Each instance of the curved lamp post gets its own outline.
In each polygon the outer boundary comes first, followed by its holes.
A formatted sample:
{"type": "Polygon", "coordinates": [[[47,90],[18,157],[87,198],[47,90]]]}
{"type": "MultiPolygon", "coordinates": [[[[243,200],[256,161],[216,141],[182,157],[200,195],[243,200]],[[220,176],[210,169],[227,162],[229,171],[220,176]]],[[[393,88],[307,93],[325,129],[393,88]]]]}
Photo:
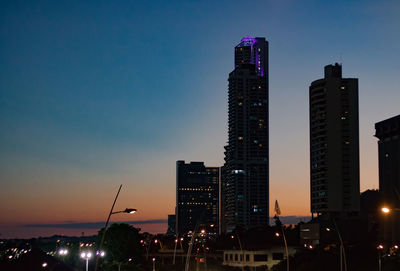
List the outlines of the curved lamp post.
{"type": "Polygon", "coordinates": [[[118,264],[118,271],[120,271],[121,267],[121,265],[125,262],[131,262],[132,260],[132,258],[127,258],[129,259],[126,259],[122,261],[118,264]]]}
{"type": "MultiPolygon", "coordinates": [[[[114,209],[115,204],[120,192],[122,185],[120,185],[116,196],[113,203],[107,219],[103,232],[99,248],[100,252],[102,250],[102,246],[104,241],[105,235],[108,225],[111,215],[119,213],[128,213],[132,214],[136,212],[138,210],[131,208],[127,208],[124,210],[113,212],[113,207],[114,209]]],[[[95,271],[97,271],[98,263],[98,257],[96,257],[95,271]]]]}

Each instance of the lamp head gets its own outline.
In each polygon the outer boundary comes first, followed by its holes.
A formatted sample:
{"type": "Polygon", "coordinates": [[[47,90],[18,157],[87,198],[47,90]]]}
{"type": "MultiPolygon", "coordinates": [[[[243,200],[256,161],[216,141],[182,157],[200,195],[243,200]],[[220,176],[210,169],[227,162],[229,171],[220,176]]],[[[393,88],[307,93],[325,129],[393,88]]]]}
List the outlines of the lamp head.
{"type": "Polygon", "coordinates": [[[131,208],[127,208],[123,211],[126,213],[128,213],[132,214],[136,212],[138,210],[131,208]]]}
{"type": "Polygon", "coordinates": [[[387,207],[382,207],[381,210],[384,214],[386,214],[390,213],[391,210],[387,207]]]}

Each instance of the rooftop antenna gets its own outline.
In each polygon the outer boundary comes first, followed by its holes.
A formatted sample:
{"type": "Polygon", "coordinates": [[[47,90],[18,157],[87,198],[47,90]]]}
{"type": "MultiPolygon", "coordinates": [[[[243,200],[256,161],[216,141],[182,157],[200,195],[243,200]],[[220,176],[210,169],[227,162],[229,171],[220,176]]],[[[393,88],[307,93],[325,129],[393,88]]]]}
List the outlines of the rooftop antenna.
{"type": "Polygon", "coordinates": [[[342,60],[343,58],[342,53],[340,53],[338,62],[340,66],[341,64],[342,66],[342,60]]]}

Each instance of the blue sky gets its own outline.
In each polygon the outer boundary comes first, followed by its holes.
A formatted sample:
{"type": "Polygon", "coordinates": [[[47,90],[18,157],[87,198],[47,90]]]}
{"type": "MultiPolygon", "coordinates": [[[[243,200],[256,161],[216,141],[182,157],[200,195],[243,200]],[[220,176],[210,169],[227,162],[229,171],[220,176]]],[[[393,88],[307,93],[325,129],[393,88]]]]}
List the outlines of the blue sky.
{"type": "Polygon", "coordinates": [[[399,114],[400,22],[398,1],[286,1],[9,1],[0,3],[0,167],[2,223],[57,223],[70,220],[100,221],[111,203],[114,191],[120,183],[125,184],[119,204],[133,204],[139,210],[137,219],[165,219],[166,215],[173,212],[175,196],[175,160],[204,160],[207,165],[218,166],[223,164],[223,149],[227,136],[227,77],[233,66],[233,48],[245,35],[264,36],[270,43],[270,134],[271,202],[278,198],[283,211],[290,215],[307,215],[309,202],[308,157],[308,87],[311,82],[322,77],[324,65],[342,61],[344,77],[359,77],[360,121],[361,189],[377,188],[377,146],[373,126],[375,122],[399,114]],[[88,206],[86,211],[78,210],[79,205],[88,206]]]}

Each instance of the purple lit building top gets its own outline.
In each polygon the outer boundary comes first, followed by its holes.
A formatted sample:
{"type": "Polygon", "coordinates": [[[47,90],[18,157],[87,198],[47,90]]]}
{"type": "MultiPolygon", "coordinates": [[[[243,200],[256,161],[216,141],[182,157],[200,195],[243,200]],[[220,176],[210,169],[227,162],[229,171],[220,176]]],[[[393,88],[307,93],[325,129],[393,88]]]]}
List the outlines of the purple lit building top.
{"type": "Polygon", "coordinates": [[[256,37],[256,38],[250,36],[246,36],[241,39],[241,41],[235,48],[235,68],[241,64],[254,64],[256,68],[256,72],[261,76],[268,75],[268,42],[263,38],[256,37]]]}
{"type": "Polygon", "coordinates": [[[235,47],[251,46],[252,46],[257,42],[256,38],[250,36],[246,36],[241,39],[241,43],[235,47]]]}

